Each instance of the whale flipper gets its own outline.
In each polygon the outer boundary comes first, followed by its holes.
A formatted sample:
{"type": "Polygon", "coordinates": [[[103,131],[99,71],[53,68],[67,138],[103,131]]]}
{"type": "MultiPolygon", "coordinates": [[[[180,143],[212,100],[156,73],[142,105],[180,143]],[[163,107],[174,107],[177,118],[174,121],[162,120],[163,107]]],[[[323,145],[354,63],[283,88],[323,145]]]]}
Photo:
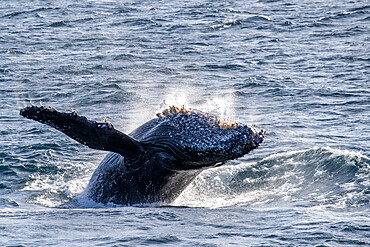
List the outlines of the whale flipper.
{"type": "Polygon", "coordinates": [[[57,111],[55,108],[40,106],[42,107],[33,106],[29,106],[20,110],[20,115],[48,125],[64,133],[73,139],[91,148],[100,150],[111,151],[127,157],[137,157],[145,152],[145,148],[140,142],[129,136],[115,129],[112,124],[106,121],[101,123],[90,120],[83,116],[79,116],[76,112],[66,113],[57,111]]]}

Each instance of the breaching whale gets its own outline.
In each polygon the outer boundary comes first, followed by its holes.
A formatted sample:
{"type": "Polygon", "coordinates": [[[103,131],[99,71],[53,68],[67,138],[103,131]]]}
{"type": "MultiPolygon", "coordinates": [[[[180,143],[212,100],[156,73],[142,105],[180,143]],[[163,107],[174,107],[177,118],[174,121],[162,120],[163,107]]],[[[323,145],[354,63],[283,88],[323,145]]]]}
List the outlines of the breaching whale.
{"type": "Polygon", "coordinates": [[[128,135],[117,130],[108,122],[96,122],[79,115],[73,111],[69,113],[59,112],[55,108],[31,105],[20,110],[20,114],[27,118],[35,120],[53,127],[77,141],[94,149],[110,151],[100,164],[93,174],[87,188],[87,195],[96,202],[129,205],[144,203],[160,202],[169,203],[177,197],[202,170],[224,164],[229,160],[238,158],[257,148],[264,138],[264,130],[258,131],[247,125],[225,121],[214,115],[195,110],[189,110],[172,106],[160,113],[153,119],[140,126],[128,135]]]}

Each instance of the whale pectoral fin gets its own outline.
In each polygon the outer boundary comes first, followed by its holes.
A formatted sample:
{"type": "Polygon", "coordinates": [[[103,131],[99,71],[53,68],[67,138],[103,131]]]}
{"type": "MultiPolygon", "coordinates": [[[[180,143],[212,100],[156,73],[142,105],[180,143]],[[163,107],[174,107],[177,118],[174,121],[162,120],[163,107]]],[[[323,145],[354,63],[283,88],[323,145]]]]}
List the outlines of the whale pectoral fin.
{"type": "Polygon", "coordinates": [[[115,129],[112,124],[105,122],[101,123],[89,120],[85,116],[80,116],[75,112],[68,113],[60,112],[55,109],[50,107],[48,108],[43,106],[39,107],[35,106],[28,106],[20,110],[20,115],[51,126],[67,135],[82,144],[94,149],[110,151],[115,152],[127,157],[135,157],[140,155],[145,152],[143,145],[138,141],[131,137],[115,129]]]}

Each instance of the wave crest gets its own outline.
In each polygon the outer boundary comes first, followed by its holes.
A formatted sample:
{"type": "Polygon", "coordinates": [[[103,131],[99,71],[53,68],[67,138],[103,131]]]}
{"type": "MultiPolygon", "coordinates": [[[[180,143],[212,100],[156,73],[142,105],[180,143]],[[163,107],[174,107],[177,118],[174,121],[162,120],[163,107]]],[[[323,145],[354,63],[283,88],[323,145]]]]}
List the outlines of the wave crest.
{"type": "Polygon", "coordinates": [[[173,204],[175,206],[208,207],[214,208],[219,207],[241,205],[252,205],[287,206],[292,204],[305,207],[310,206],[332,208],[349,208],[365,206],[369,204],[369,180],[370,162],[369,158],[359,153],[328,148],[313,148],[307,150],[283,153],[272,155],[257,163],[244,163],[234,166],[226,166],[204,171],[180,196],[173,204]]]}

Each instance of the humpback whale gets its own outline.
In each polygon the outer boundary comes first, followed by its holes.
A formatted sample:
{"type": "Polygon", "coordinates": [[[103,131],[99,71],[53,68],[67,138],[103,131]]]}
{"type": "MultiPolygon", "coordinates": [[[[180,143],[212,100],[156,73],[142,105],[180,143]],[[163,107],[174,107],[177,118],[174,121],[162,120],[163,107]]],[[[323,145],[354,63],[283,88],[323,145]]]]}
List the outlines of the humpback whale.
{"type": "Polygon", "coordinates": [[[156,117],[140,126],[128,135],[114,128],[112,124],[107,121],[97,122],[79,115],[74,111],[69,113],[61,112],[52,107],[38,106],[31,105],[20,110],[21,115],[48,125],[62,132],[82,144],[94,149],[110,151],[94,172],[86,189],[87,195],[96,202],[128,205],[157,202],[170,203],[182,192],[199,173],[205,169],[221,165],[230,160],[238,158],[248,153],[259,146],[262,142],[264,137],[264,130],[258,131],[247,125],[239,123],[225,121],[212,114],[206,113],[193,109],[189,110],[184,107],[171,106],[160,113],[156,117]]]}

